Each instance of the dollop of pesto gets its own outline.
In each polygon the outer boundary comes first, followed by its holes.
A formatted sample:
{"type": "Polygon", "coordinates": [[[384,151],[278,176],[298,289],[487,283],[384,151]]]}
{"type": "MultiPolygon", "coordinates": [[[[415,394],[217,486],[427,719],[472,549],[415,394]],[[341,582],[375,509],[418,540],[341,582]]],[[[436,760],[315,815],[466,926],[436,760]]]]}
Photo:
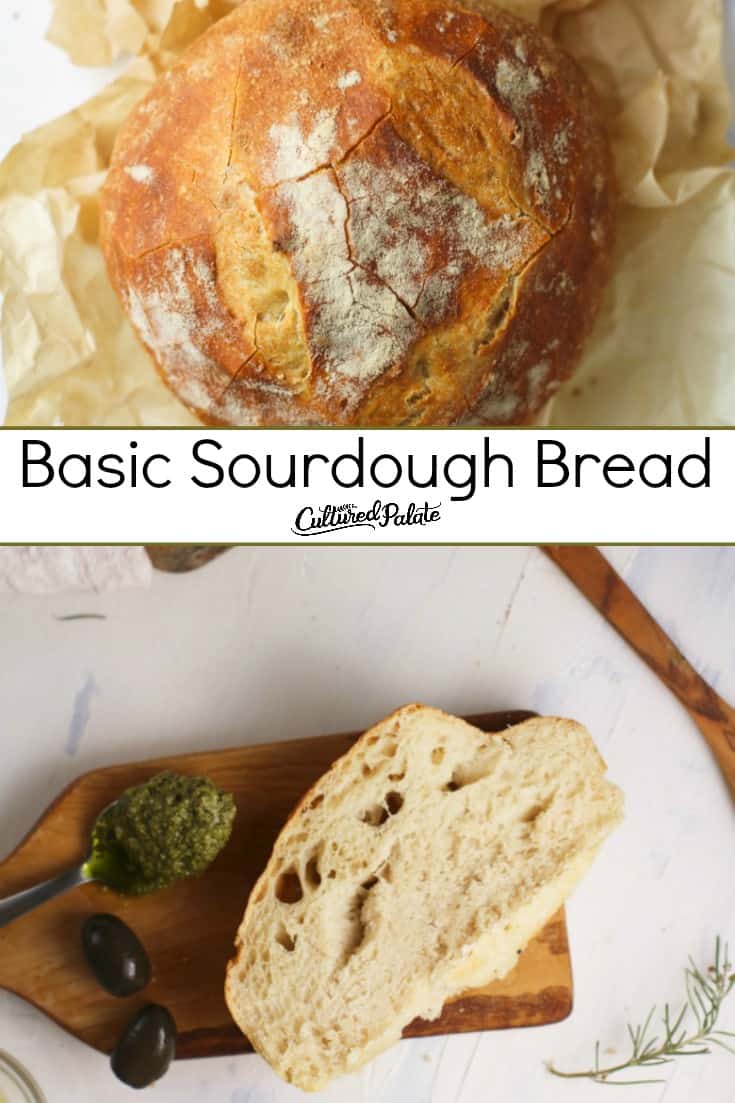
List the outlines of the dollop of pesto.
{"type": "Polygon", "coordinates": [[[129,789],[97,819],[93,833],[91,853],[85,868],[89,874],[121,892],[132,895],[141,895],[167,887],[182,879],[202,873],[214,860],[229,840],[236,812],[234,797],[221,791],[208,778],[182,775],[167,771],[156,775],[142,784],[129,789]]]}

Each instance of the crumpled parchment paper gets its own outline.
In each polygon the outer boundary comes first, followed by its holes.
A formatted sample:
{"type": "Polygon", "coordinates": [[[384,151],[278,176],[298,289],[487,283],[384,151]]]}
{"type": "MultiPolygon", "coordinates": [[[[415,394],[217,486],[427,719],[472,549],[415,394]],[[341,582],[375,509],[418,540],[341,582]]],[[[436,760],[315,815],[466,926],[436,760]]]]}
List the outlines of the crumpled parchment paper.
{"type": "Polygon", "coordinates": [[[73,591],[95,593],[150,586],[153,573],[152,564],[143,547],[63,546],[21,546],[15,547],[0,547],[0,592],[19,592],[39,594],[73,591]]]}
{"type": "MultiPolygon", "coordinates": [[[[558,395],[551,414],[552,423],[574,425],[735,424],[735,178],[726,141],[730,105],[722,60],[723,13],[721,0],[499,0],[513,11],[540,24],[580,61],[600,93],[613,140],[622,198],[615,279],[578,375],[558,395]]],[[[104,65],[129,53],[137,55],[125,73],[88,104],[24,137],[0,166],[0,289],[5,295],[2,322],[3,357],[10,399],[7,422],[12,425],[194,425],[194,419],[164,387],[125,319],[108,282],[97,242],[98,197],[117,128],[160,71],[167,67],[194,38],[234,6],[237,0],[57,0],[49,37],[82,65],[104,65]]]]}

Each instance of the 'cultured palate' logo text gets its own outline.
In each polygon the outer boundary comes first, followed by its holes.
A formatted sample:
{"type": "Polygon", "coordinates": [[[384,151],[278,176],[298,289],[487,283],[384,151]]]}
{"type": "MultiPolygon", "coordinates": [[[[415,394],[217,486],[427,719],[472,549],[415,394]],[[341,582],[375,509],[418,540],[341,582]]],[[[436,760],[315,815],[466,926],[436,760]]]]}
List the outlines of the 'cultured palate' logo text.
{"type": "Polygon", "coordinates": [[[441,503],[435,506],[428,503],[401,505],[395,502],[382,502],[377,499],[369,509],[359,509],[353,504],[306,506],[299,510],[291,530],[296,535],[305,537],[322,535],[350,529],[368,528],[372,530],[383,529],[393,526],[424,526],[441,521],[441,503]]]}

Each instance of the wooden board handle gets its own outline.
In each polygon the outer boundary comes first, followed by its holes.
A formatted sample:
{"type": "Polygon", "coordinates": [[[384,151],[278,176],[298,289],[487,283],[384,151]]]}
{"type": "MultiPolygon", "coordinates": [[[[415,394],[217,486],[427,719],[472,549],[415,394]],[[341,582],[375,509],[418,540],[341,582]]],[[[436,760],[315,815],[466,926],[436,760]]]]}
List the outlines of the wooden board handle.
{"type": "Polygon", "coordinates": [[[155,569],[172,573],[184,573],[199,569],[228,550],[230,545],[146,545],[145,549],[155,569]]]}
{"type": "Polygon", "coordinates": [[[735,711],[696,671],[596,547],[551,545],[541,548],[557,565],[638,654],[685,707],[712,750],[732,794],[735,799],[735,711]]]}

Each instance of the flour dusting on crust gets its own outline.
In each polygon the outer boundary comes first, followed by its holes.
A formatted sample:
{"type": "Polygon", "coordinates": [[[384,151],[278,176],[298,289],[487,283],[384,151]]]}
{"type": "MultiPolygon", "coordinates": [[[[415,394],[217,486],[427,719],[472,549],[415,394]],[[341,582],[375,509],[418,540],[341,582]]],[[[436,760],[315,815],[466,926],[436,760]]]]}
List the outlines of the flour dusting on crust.
{"type": "Polygon", "coordinates": [[[342,389],[345,402],[349,403],[359,397],[363,387],[397,361],[417,335],[418,326],[405,306],[391,290],[368,273],[351,257],[345,232],[349,209],[333,171],[328,169],[299,181],[283,184],[277,191],[277,201],[282,203],[289,217],[291,232],[288,248],[296,276],[303,286],[303,294],[309,309],[309,341],[314,359],[327,370],[334,385],[342,389]]]}
{"type": "Polygon", "coordinates": [[[432,171],[390,126],[386,124],[342,164],[281,185],[274,193],[276,205],[286,213],[290,230],[285,246],[307,305],[307,335],[313,360],[329,374],[322,387],[325,394],[332,385],[349,405],[357,401],[367,386],[404,357],[413,342],[428,329],[451,317],[461,282],[470,270],[485,269],[495,277],[510,273],[527,254],[536,228],[530,220],[505,214],[491,219],[475,200],[432,171]]]}
{"type": "Polygon", "coordinates": [[[339,170],[350,205],[349,233],[356,260],[379,277],[412,308],[424,323],[436,325],[448,317],[462,279],[472,268],[484,268],[497,274],[512,270],[527,252],[533,224],[507,215],[492,220],[475,200],[432,172],[407,146],[399,146],[385,165],[363,158],[354,158],[339,170]]]}
{"type": "Polygon", "coordinates": [[[502,59],[497,63],[496,74],[496,83],[498,90],[504,98],[508,100],[515,113],[521,115],[527,110],[530,97],[539,91],[543,85],[539,76],[523,61],[516,63],[507,59],[502,59]]]}
{"type": "Polygon", "coordinates": [[[194,247],[183,245],[168,251],[155,280],[128,288],[126,304],[132,322],[143,340],[165,367],[182,401],[190,407],[208,412],[217,419],[244,425],[258,424],[256,407],[243,401],[237,389],[229,389],[227,373],[201,348],[208,340],[222,336],[225,328],[218,297],[214,269],[194,247]],[[201,297],[202,307],[197,309],[196,297],[201,297]]]}
{"type": "Polygon", "coordinates": [[[342,92],[350,88],[359,85],[362,81],[361,74],[355,70],[351,70],[338,78],[337,86],[342,92]]]}
{"type": "Polygon", "coordinates": [[[324,166],[329,160],[337,135],[336,112],[324,110],[317,114],[312,129],[305,135],[295,114],[284,124],[273,124],[268,132],[273,148],[273,161],[266,175],[266,182],[273,184],[302,177],[324,166]]]}
{"type": "Polygon", "coordinates": [[[216,290],[213,280],[200,259],[188,246],[168,250],[159,280],[148,289],[133,286],[129,289],[127,305],[133,323],[149,347],[167,364],[179,362],[186,367],[199,368],[210,362],[197,343],[203,337],[210,336],[217,325],[216,314],[199,325],[193,297],[187,273],[195,267],[197,281],[203,282],[207,297],[216,302],[216,290]]]}
{"type": "Polygon", "coordinates": [[[126,174],[135,182],[141,184],[149,184],[155,179],[155,172],[150,166],[141,164],[127,166],[125,169],[126,174]]]}

